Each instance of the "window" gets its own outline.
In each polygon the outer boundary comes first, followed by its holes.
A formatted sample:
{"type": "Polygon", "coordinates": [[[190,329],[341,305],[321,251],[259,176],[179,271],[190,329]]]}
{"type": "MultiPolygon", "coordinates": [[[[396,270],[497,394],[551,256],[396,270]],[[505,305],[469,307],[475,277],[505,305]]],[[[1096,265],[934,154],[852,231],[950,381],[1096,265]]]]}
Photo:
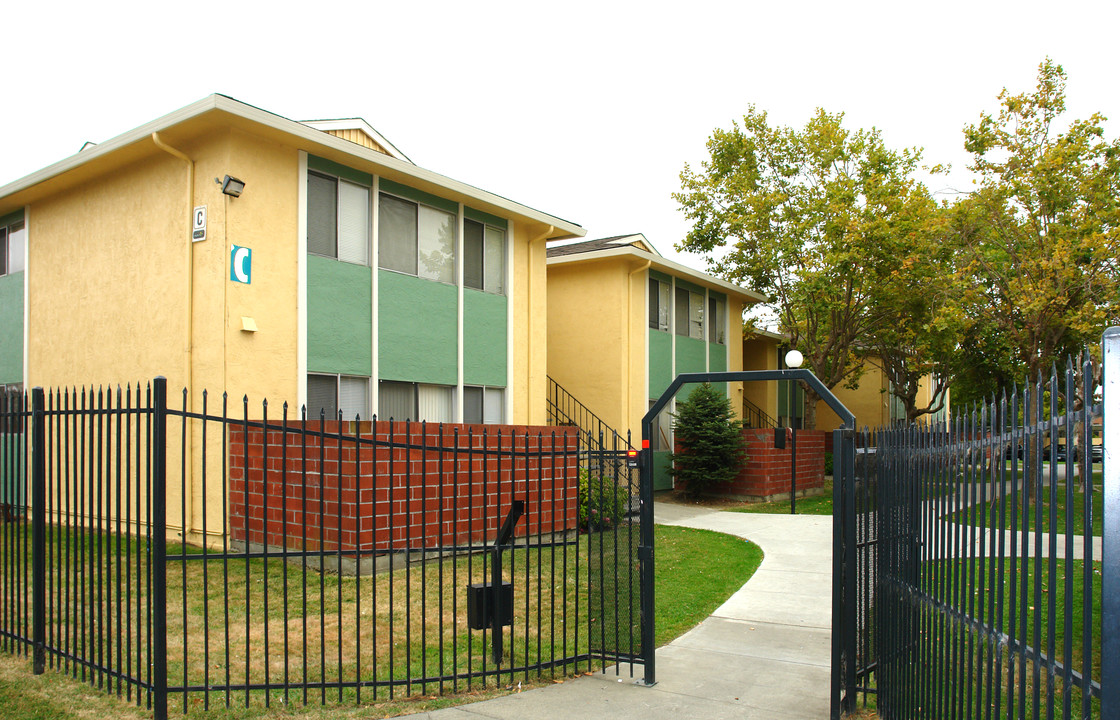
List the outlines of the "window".
{"type": "Polygon", "coordinates": [[[463,388],[464,404],[464,423],[471,424],[499,424],[503,422],[504,416],[504,388],[467,386],[463,388]]]}
{"type": "Polygon", "coordinates": [[[471,220],[464,220],[464,286],[498,294],[504,293],[505,259],[505,232],[498,228],[471,220]]]}
{"type": "Polygon", "coordinates": [[[29,410],[27,406],[27,399],[24,395],[22,383],[6,384],[0,384],[0,434],[22,434],[25,426],[25,418],[23,414],[29,410]]]}
{"type": "Polygon", "coordinates": [[[709,295],[709,314],[708,318],[709,326],[708,330],[709,342],[720,344],[725,344],[725,300],[709,295]]]}
{"type": "Polygon", "coordinates": [[[379,203],[379,267],[450,284],[455,282],[455,256],[454,252],[456,216],[450,213],[381,193],[379,203]]]}
{"type": "MultiPolygon", "coordinates": [[[[653,436],[650,440],[650,449],[655,452],[673,450],[672,415],[671,410],[674,403],[670,402],[658,415],[653,418],[652,429],[653,436]]],[[[657,399],[649,399],[649,409],[653,409],[657,399]]]]}
{"type": "Polygon", "coordinates": [[[408,420],[434,422],[454,422],[454,387],[448,386],[390,381],[379,381],[379,407],[378,418],[382,420],[408,420]]]}
{"type": "Polygon", "coordinates": [[[312,420],[319,418],[321,412],[329,419],[337,419],[340,413],[344,420],[352,420],[356,418],[369,419],[371,414],[369,410],[369,378],[326,374],[308,374],[307,379],[307,417],[312,420]]]}
{"type": "Polygon", "coordinates": [[[17,273],[24,270],[25,239],[26,237],[24,221],[20,220],[7,226],[0,227],[0,276],[17,273]]]}
{"type": "Polygon", "coordinates": [[[309,253],[336,258],[343,261],[365,265],[369,265],[370,227],[370,192],[368,188],[342,179],[308,171],[307,198],[307,247],[309,253]]]}
{"type": "Polygon", "coordinates": [[[703,331],[703,295],[693,292],[681,287],[677,287],[675,295],[675,334],[702,340],[704,336],[703,331]]]}
{"type": "Polygon", "coordinates": [[[669,284],[650,278],[649,283],[649,327],[665,332],[669,332],[669,284]]]}

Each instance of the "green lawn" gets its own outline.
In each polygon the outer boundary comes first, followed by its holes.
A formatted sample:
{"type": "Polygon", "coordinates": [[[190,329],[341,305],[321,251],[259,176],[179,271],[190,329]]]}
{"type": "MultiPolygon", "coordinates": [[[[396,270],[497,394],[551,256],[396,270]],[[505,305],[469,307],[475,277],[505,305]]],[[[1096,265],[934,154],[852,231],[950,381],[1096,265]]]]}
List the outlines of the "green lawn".
{"type": "MultiPolygon", "coordinates": [[[[985,615],[985,623],[998,625],[1006,637],[1025,638],[1026,644],[1061,662],[1068,657],[1074,670],[1084,672],[1083,645],[1085,626],[1083,611],[1085,563],[1057,561],[1051,569],[1049,561],[1027,560],[1013,574],[1009,565],[1005,581],[993,587],[989,578],[984,592],[971,599],[973,616],[985,615]],[[1023,601],[1021,580],[1026,577],[1026,602],[1023,601]],[[1072,651],[1067,655],[1065,648],[1067,637],[1072,651]],[[1067,598],[1070,612],[1066,617],[1067,598]]],[[[928,625],[925,630],[943,638],[942,651],[914,666],[913,685],[919,685],[918,676],[923,672],[933,685],[948,694],[972,684],[975,716],[979,717],[989,696],[1000,695],[1002,708],[1007,708],[1009,695],[1018,707],[1020,690],[1024,695],[1029,716],[1036,687],[1040,694],[1039,707],[1046,716],[1048,669],[1045,664],[1034,665],[1029,652],[1022,655],[1004,650],[1001,658],[978,633],[969,632],[970,627],[947,622],[936,633],[928,625]],[[1001,676],[988,675],[988,663],[993,664],[1001,659],[1001,676]],[[967,641],[967,651],[961,648],[961,641],[967,641]]],[[[949,588],[992,568],[988,560],[939,560],[926,564],[928,578],[949,588]]],[[[1090,627],[1092,678],[1099,682],[1101,657],[1100,615],[1101,609],[1101,562],[1094,562],[1091,576],[1093,622],[1090,627]]],[[[1064,689],[1060,670],[1055,676],[1054,708],[1060,716],[1063,696],[1069,694],[1074,716],[1080,717],[1082,694],[1074,684],[1064,689]]],[[[1099,700],[1093,699],[1091,717],[1099,717],[1099,700]]],[[[949,602],[971,612],[967,602],[958,600],[949,602]]]]}
{"type": "MultiPolygon", "coordinates": [[[[1067,512],[1067,488],[1064,483],[1055,485],[1055,503],[1051,500],[1050,487],[1044,487],[1037,502],[1026,507],[1026,521],[1023,515],[1024,510],[1019,497],[1016,507],[1019,514],[1017,524],[1021,529],[1025,525],[1028,530],[1038,532],[1049,532],[1052,526],[1061,534],[1066,532],[1067,512]]],[[[1003,516],[1003,528],[1011,529],[1012,498],[1008,497],[1001,501],[989,502],[985,505],[978,504],[972,508],[967,508],[945,516],[950,521],[978,527],[998,527],[1001,523],[1001,504],[1003,516]]],[[[1092,494],[1093,515],[1092,535],[1101,537],[1103,530],[1103,494],[1099,484],[1092,494]]],[[[1073,533],[1080,535],[1084,533],[1084,494],[1075,488],[1073,494],[1073,533]]]]}
{"type": "MultiPolygon", "coordinates": [[[[833,515],[833,486],[831,480],[826,479],[822,494],[803,498],[799,497],[796,502],[796,514],[815,515],[833,515]]],[[[790,514],[791,502],[787,499],[770,502],[754,503],[748,503],[741,506],[725,508],[730,511],[749,513],[785,514],[790,514]]]]}
{"type": "MultiPolygon", "coordinates": [[[[657,525],[655,532],[657,553],[656,574],[656,644],[663,645],[703,620],[751,576],[762,560],[761,550],[741,539],[707,531],[657,525]]],[[[99,720],[106,717],[149,718],[151,714],[52,670],[41,676],[32,676],[28,658],[0,652],[0,706],[4,720],[99,720]]],[[[439,695],[434,687],[414,689],[411,696],[390,699],[363,694],[363,705],[342,703],[320,706],[315,696],[305,708],[297,693],[292,694],[291,705],[277,700],[267,709],[260,705],[226,709],[220,700],[212,699],[211,711],[203,713],[199,694],[191,695],[187,714],[201,718],[230,718],[297,717],[310,719],[345,717],[379,718],[445,707],[507,694],[522,682],[520,672],[513,682],[504,677],[503,684],[478,687],[457,694],[439,695]]],[[[171,672],[181,672],[183,655],[191,656],[201,634],[195,631],[187,644],[171,644],[171,672]]],[[[594,617],[592,628],[604,623],[624,625],[633,622],[632,618],[594,617]]],[[[433,581],[413,573],[414,578],[396,578],[402,587],[433,581]]],[[[329,575],[331,593],[354,580],[329,575]]],[[[523,687],[554,682],[547,674],[540,680],[534,672],[524,683],[523,687]]],[[[170,697],[171,714],[182,713],[181,697],[170,697]]],[[[343,587],[344,613],[348,615],[347,595],[343,587]]],[[[210,669],[215,675],[224,674],[219,666],[210,669]]],[[[434,582],[447,581],[442,571],[434,582]]],[[[308,610],[317,610],[316,604],[308,600],[308,610]]],[[[198,608],[201,594],[190,604],[198,608]]],[[[243,604],[233,612],[245,613],[243,604]]],[[[273,573],[271,585],[281,573],[273,573]]],[[[379,582],[389,583],[388,575],[379,582]]],[[[169,629],[174,632],[174,620],[169,629]]]]}

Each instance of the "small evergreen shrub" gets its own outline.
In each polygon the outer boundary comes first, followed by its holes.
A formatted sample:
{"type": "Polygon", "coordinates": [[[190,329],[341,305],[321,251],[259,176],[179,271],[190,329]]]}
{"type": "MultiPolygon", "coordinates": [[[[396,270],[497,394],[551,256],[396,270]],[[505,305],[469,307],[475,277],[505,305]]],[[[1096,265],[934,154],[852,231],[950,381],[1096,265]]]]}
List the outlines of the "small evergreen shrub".
{"type": "Polygon", "coordinates": [[[591,475],[586,468],[579,468],[578,508],[579,526],[582,531],[615,528],[629,510],[630,495],[627,488],[618,484],[614,480],[591,475]]]}
{"type": "Polygon", "coordinates": [[[736,477],[746,457],[744,440],[741,430],[742,422],[735,419],[730,400],[707,382],[696,387],[685,401],[677,404],[674,426],[677,450],[671,454],[672,464],[670,471],[675,480],[684,483],[687,495],[698,498],[715,486],[728,483],[736,477]]]}
{"type": "Polygon", "coordinates": [[[833,453],[828,451],[825,452],[825,457],[824,474],[827,476],[833,476],[833,453]]]}

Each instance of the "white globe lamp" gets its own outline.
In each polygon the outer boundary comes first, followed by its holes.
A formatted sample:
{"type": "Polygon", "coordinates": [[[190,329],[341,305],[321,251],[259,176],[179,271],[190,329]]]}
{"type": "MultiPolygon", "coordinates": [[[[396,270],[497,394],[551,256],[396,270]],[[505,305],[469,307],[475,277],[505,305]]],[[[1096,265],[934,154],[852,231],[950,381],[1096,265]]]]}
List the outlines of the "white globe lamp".
{"type": "Polygon", "coordinates": [[[800,367],[804,360],[803,354],[794,348],[786,353],[785,358],[785,363],[788,368],[795,369],[800,367]]]}

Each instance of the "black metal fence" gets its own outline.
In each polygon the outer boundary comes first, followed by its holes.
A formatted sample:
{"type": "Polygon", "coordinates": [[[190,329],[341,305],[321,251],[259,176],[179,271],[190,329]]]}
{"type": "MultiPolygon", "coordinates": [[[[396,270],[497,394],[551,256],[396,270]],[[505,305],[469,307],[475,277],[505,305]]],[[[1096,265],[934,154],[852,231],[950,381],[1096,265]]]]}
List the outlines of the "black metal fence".
{"type": "Polygon", "coordinates": [[[1104,404],[1101,399],[1101,365],[1084,360],[945,425],[887,428],[861,436],[843,511],[845,531],[851,533],[855,570],[844,590],[844,628],[851,641],[841,670],[848,705],[871,698],[882,718],[1120,718],[1120,677],[1115,677],[1120,647],[1109,648],[1109,628],[1120,627],[1120,597],[1101,589],[1117,582],[1120,559],[1106,548],[1120,533],[1120,494],[1117,490],[1116,447],[1103,442],[1109,380],[1120,381],[1105,371],[1104,404]]]}
{"type": "Polygon", "coordinates": [[[197,405],[168,403],[164,380],[146,388],[44,392],[8,398],[0,409],[0,503],[0,641],[7,652],[32,655],[35,673],[51,667],[155,711],[157,717],[221,705],[357,702],[506,684],[566,673],[642,662],[637,561],[640,519],[631,512],[628,476],[578,473],[575,431],[562,428],[522,428],[289,418],[286,408],[270,419],[268,405],[210,408],[205,393],[197,405]]]}

